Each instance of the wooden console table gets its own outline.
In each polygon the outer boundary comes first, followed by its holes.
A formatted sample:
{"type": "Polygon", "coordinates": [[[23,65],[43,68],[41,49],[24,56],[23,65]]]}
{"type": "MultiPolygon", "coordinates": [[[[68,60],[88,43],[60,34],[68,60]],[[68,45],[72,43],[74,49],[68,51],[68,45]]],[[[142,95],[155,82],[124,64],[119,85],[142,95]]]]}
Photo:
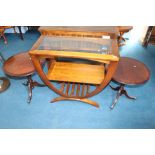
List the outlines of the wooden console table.
{"type": "Polygon", "coordinates": [[[118,62],[119,58],[118,53],[117,39],[107,39],[91,38],[75,37],[41,36],[34,46],[33,46],[31,51],[29,51],[32,61],[39,75],[45,84],[51,89],[55,92],[61,96],[56,98],[52,102],[64,100],[76,100],[84,102],[90,104],[94,106],[99,107],[97,103],[93,101],[88,99],[88,98],[97,94],[101,91],[107,86],[111,79],[117,67],[118,62]],[[45,59],[47,63],[47,74],[42,67],[40,63],[41,59],[45,59]]]}

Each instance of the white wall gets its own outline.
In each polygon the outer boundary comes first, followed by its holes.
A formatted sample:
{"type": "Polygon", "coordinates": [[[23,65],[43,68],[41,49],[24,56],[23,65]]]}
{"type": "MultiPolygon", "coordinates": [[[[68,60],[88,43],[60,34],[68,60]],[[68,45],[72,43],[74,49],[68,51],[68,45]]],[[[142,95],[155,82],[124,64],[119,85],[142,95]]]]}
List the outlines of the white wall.
{"type": "MultiPolygon", "coordinates": [[[[29,29],[25,26],[21,26],[21,29],[22,33],[27,33],[25,32],[29,29]]],[[[13,28],[9,28],[11,29],[7,29],[6,28],[5,33],[14,33],[14,32],[13,28]]],[[[17,27],[15,27],[16,32],[19,33],[19,31],[17,27]]]]}

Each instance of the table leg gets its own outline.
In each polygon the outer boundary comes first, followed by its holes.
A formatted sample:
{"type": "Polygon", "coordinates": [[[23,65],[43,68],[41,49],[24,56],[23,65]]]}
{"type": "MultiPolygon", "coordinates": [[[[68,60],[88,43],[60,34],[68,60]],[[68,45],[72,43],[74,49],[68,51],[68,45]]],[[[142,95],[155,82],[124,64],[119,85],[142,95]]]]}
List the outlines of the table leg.
{"type": "Polygon", "coordinates": [[[121,91],[122,93],[123,87],[124,86],[120,86],[115,88],[111,86],[110,86],[113,90],[118,91],[115,99],[113,103],[110,108],[111,109],[113,109],[118,101],[119,97],[122,95],[121,91]]]}
{"type": "Polygon", "coordinates": [[[111,109],[113,109],[118,101],[118,100],[121,95],[125,95],[126,97],[130,99],[134,99],[135,101],[136,97],[133,97],[129,96],[127,92],[124,88],[124,86],[126,85],[122,84],[121,85],[115,88],[111,86],[110,86],[113,90],[118,91],[115,99],[113,103],[110,108],[111,109]]]}
{"type": "Polygon", "coordinates": [[[118,39],[119,47],[125,45],[126,43],[126,39],[123,37],[124,33],[125,32],[120,32],[120,36],[119,34],[118,39]],[[123,42],[124,43],[121,42],[122,40],[123,42]]]}
{"type": "Polygon", "coordinates": [[[21,40],[24,40],[23,35],[21,30],[21,26],[17,26],[20,34],[21,40]]]}
{"type": "Polygon", "coordinates": [[[27,82],[22,84],[24,84],[24,85],[28,87],[28,101],[26,102],[30,103],[32,98],[32,89],[36,86],[41,87],[45,87],[46,85],[38,83],[38,82],[32,80],[32,75],[28,75],[30,76],[27,76],[27,82]]]}

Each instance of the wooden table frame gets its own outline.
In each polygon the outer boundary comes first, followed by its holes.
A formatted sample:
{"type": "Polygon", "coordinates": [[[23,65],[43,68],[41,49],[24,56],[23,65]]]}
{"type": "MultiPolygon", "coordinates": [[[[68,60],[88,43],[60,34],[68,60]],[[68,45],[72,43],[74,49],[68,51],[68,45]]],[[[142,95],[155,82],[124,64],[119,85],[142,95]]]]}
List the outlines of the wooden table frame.
{"type": "MultiPolygon", "coordinates": [[[[57,98],[52,101],[53,102],[61,100],[77,100],[99,107],[99,106],[97,103],[87,99],[88,98],[93,96],[97,94],[103,90],[103,88],[107,86],[107,85],[110,81],[116,69],[119,58],[115,56],[104,55],[104,56],[99,58],[98,56],[94,54],[88,55],[81,55],[81,52],[78,56],[77,54],[78,52],[75,53],[76,56],[77,57],[84,59],[97,61],[102,62],[108,62],[109,66],[108,65],[107,73],[104,79],[101,83],[100,85],[96,85],[96,89],[91,92],[89,92],[89,89],[90,85],[84,84],[77,84],[78,88],[75,97],[73,94],[73,96],[68,94],[68,91],[71,84],[68,82],[64,83],[63,81],[62,84],[61,89],[59,90],[51,83],[43,71],[40,62],[40,60],[44,58],[45,59],[52,57],[64,57],[73,58],[75,57],[71,55],[74,54],[74,52],[70,53],[72,52],[66,53],[68,52],[61,52],[61,54],[57,51],[50,51],[50,52],[45,50],[43,51],[36,50],[32,51],[29,51],[29,53],[32,59],[34,65],[38,73],[45,84],[55,92],[61,96],[63,96],[58,98],[57,98]],[[85,96],[82,95],[80,96],[78,92],[81,86],[84,92],[86,88],[88,90],[85,96]],[[67,88],[65,93],[64,91],[65,83],[67,88]]],[[[73,87],[75,87],[75,83],[73,82],[72,89],[74,89],[73,87]]],[[[49,65],[53,65],[54,64],[54,60],[52,64],[49,65]]]]}
{"type": "Polygon", "coordinates": [[[96,107],[100,107],[97,103],[93,101],[88,99],[88,98],[93,96],[97,94],[103,90],[108,84],[110,82],[113,75],[117,67],[118,62],[119,60],[118,47],[116,38],[117,38],[115,33],[108,33],[104,32],[100,33],[93,32],[93,34],[89,32],[85,32],[79,33],[81,32],[70,32],[62,32],[58,31],[53,32],[49,34],[43,34],[43,31],[41,36],[31,49],[29,52],[30,55],[33,63],[36,69],[36,70],[44,83],[51,89],[55,92],[61,96],[56,98],[50,102],[54,102],[64,100],[76,100],[90,104],[96,107]],[[51,83],[47,77],[47,76],[43,71],[40,61],[42,59],[51,59],[52,57],[52,60],[49,66],[53,66],[55,62],[55,58],[59,58],[57,57],[76,58],[80,58],[89,60],[97,62],[101,64],[102,65],[108,65],[105,77],[100,84],[96,85],[94,90],[90,92],[89,87],[90,89],[90,84],[83,83],[65,82],[59,82],[62,88],[58,89],[51,83]],[[65,35],[69,36],[73,36],[77,37],[82,36],[87,37],[89,33],[89,38],[91,34],[91,37],[97,36],[94,38],[102,38],[100,37],[104,35],[102,34],[108,35],[106,34],[110,35],[110,38],[115,39],[113,46],[115,47],[114,54],[115,55],[105,55],[107,54],[101,55],[90,53],[81,53],[77,52],[57,51],[41,50],[37,50],[39,46],[43,39],[46,35],[50,36],[57,35],[58,33],[63,36],[65,35]],[[69,94],[69,90],[71,90],[71,94],[69,94]],[[80,92],[80,88],[81,90],[81,95],[80,92]],[[75,87],[77,88],[75,91],[75,87]],[[66,90],[63,89],[66,88],[66,90]],[[75,93],[74,95],[72,94],[75,93]]]}

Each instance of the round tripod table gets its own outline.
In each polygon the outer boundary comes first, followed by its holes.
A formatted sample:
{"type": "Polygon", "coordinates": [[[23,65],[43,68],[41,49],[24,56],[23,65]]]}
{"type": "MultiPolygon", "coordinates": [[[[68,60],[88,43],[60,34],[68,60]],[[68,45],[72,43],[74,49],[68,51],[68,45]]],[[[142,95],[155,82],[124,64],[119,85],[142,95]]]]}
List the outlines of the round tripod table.
{"type": "Polygon", "coordinates": [[[146,65],[141,62],[137,60],[132,58],[122,57],[119,62],[117,69],[113,77],[113,80],[121,85],[115,88],[111,86],[110,87],[114,90],[118,91],[117,94],[117,95],[111,107],[109,108],[113,109],[116,104],[118,100],[121,95],[125,95],[127,98],[132,99],[137,99],[134,97],[129,96],[127,92],[124,88],[125,85],[136,85],[143,84],[149,80],[150,76],[150,72],[146,65]]]}
{"type": "Polygon", "coordinates": [[[32,80],[32,74],[36,73],[35,72],[35,69],[33,65],[30,57],[28,53],[29,52],[22,52],[24,53],[20,53],[13,56],[8,59],[4,62],[3,69],[6,74],[10,76],[17,77],[25,77],[27,78],[27,82],[24,85],[28,87],[29,94],[28,99],[28,103],[30,103],[32,96],[32,90],[35,86],[39,86],[41,87],[46,86],[38,83],[38,82],[32,80]]]}

